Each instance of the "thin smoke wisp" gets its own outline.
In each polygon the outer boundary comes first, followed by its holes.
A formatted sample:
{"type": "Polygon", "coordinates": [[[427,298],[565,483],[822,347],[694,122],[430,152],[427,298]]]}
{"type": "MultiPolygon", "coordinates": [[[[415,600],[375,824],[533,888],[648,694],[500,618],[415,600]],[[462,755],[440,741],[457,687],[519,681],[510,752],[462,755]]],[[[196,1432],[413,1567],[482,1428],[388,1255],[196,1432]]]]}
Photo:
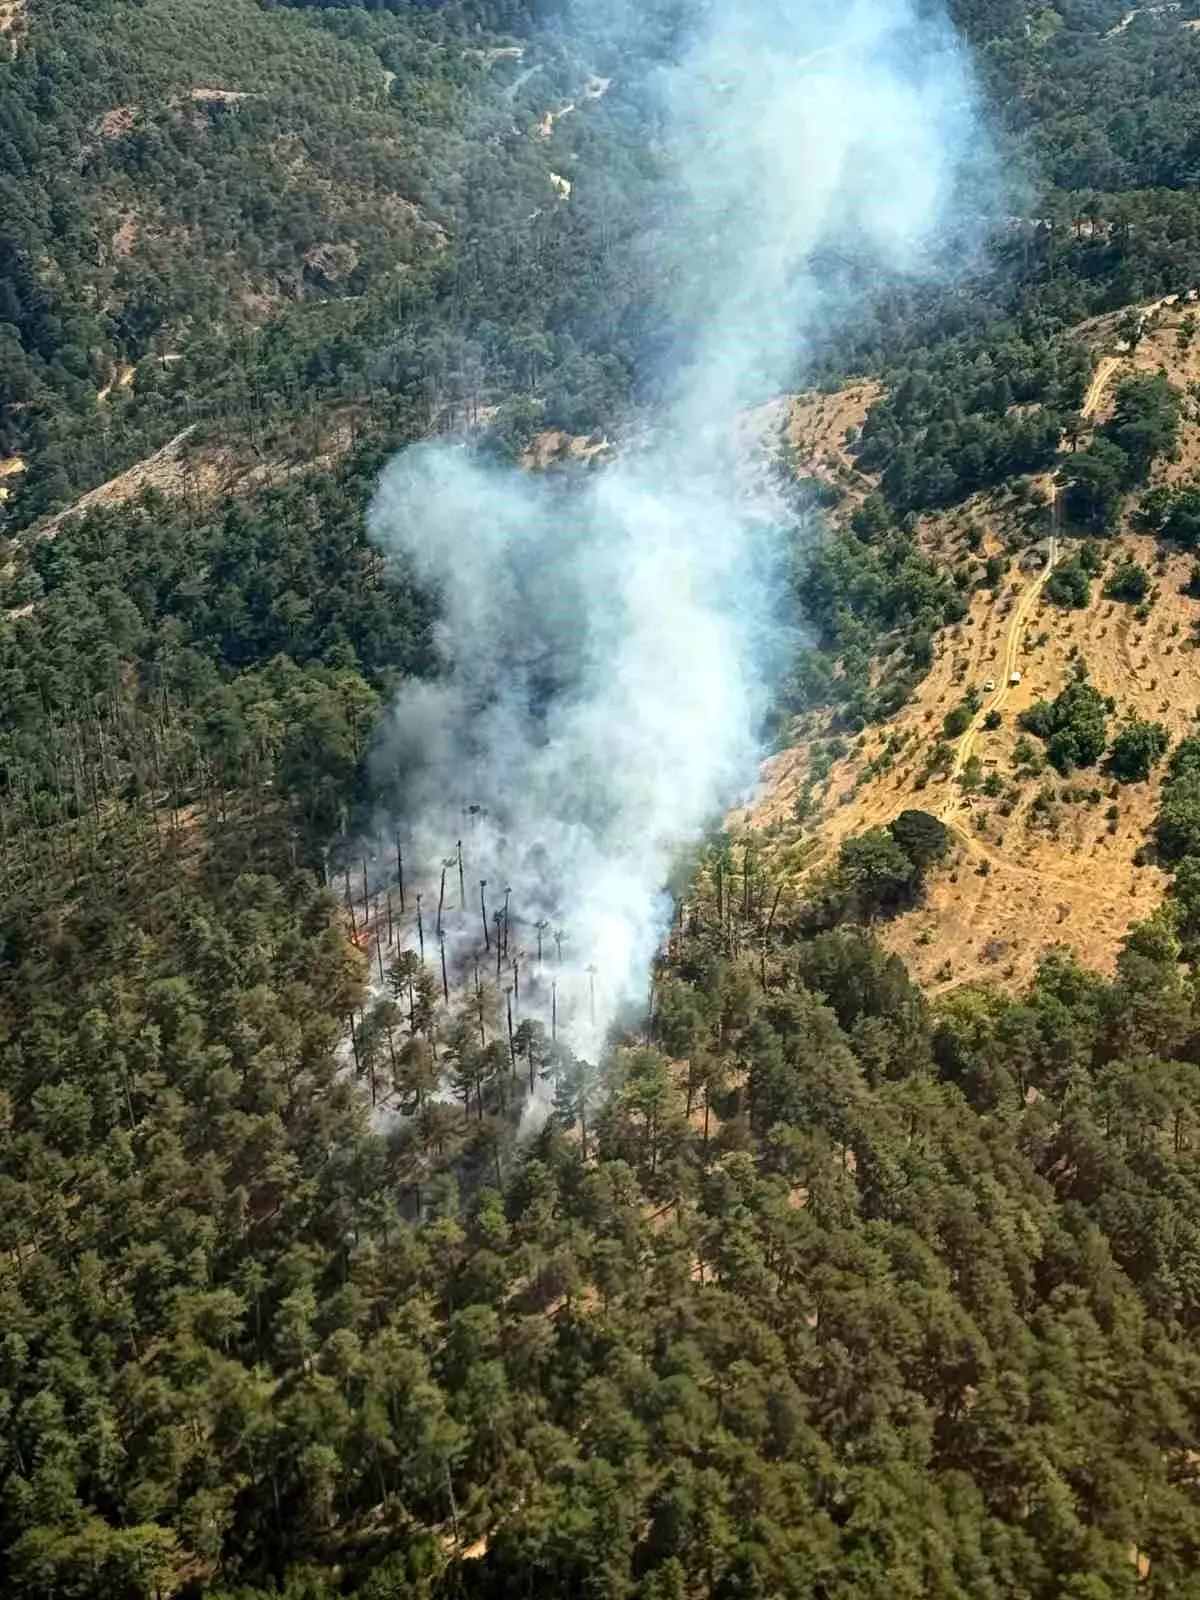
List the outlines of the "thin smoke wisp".
{"type": "MultiPolygon", "coordinates": [[[[383,757],[402,777],[410,855],[435,867],[463,836],[472,904],[448,923],[450,941],[480,941],[477,880],[488,879],[493,906],[509,890],[514,942],[530,962],[535,928],[563,935],[556,979],[560,1027],[577,1053],[593,1059],[624,1004],[644,1000],[648,969],[671,912],[663,887],[678,854],[753,783],[774,670],[775,534],[782,514],[766,474],[742,471],[736,446],[738,416],[792,379],[810,337],[854,312],[821,263],[839,256],[889,272],[921,273],[944,227],[979,204],[963,198],[963,172],[981,145],[969,74],[947,25],[919,19],[906,0],[862,0],[843,5],[787,0],[713,0],[675,65],[656,74],[669,218],[651,242],[674,353],[652,439],[574,483],[488,464],[455,442],[418,444],[387,466],[370,515],[372,538],[440,597],[440,677],[405,686],[389,718],[383,757]]],[[[525,1004],[545,1009],[548,984],[525,981],[525,1004]]]]}

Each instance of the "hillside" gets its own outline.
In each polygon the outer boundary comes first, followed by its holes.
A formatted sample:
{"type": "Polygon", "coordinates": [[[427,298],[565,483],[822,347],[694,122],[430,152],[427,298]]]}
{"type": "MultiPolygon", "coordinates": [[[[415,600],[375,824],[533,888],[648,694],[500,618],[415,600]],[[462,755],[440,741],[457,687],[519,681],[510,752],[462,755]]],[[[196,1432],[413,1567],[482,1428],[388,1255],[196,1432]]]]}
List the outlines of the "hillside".
{"type": "Polygon", "coordinates": [[[610,407],[622,394],[619,369],[593,373],[588,337],[561,299],[562,281],[536,285],[511,267],[535,257],[595,266],[586,213],[566,208],[559,165],[574,171],[570,152],[538,130],[542,117],[578,89],[576,124],[604,122],[603,94],[588,93],[593,74],[548,44],[539,55],[485,33],[468,5],[409,15],[263,4],[256,0],[41,1],[12,21],[10,59],[0,58],[0,186],[6,209],[0,232],[0,455],[26,464],[0,508],[0,532],[16,530],[150,455],[184,427],[200,421],[222,449],[233,440],[278,449],[325,407],[368,404],[375,429],[412,436],[468,417],[489,397],[508,395],[535,363],[540,381],[563,389],[564,413],[590,381],[593,407],[610,407]],[[472,335],[483,307],[522,332],[482,350],[472,335]],[[548,324],[552,330],[533,355],[520,344],[548,324]]]}
{"type": "MultiPolygon", "coordinates": [[[[993,588],[978,571],[963,618],[936,634],[933,665],[901,712],[852,739],[838,738],[827,717],[808,720],[801,743],[766,764],[762,794],[746,817],[752,827],[765,829],[773,856],[791,869],[820,869],[848,835],[886,823],[906,807],[926,808],[955,831],[955,858],[931,878],[925,904],[880,931],[930,993],[978,980],[1022,988],[1052,947],[1069,949],[1093,969],[1110,973],[1128,929],[1162,902],[1170,883],[1146,846],[1161,801],[1162,768],[1140,783],[1121,784],[1101,767],[1064,777],[1030,757],[1019,717],[1035,703],[1056,698],[1083,663],[1091,683],[1114,702],[1113,724],[1133,715],[1164,726],[1173,745],[1196,732],[1200,709],[1200,599],[1191,591],[1192,555],[1137,531],[1134,501],[1102,542],[1103,564],[1082,608],[1063,608],[1047,598],[1046,530],[1030,564],[1029,497],[1008,484],[1003,493],[975,495],[953,511],[924,515],[917,530],[921,546],[943,567],[999,557],[1006,568],[993,588]],[[1153,574],[1153,587],[1141,605],[1105,597],[1105,577],[1129,559],[1153,574]],[[941,739],[942,720],[974,690],[980,699],[965,733],[941,739]],[[799,797],[806,796],[802,821],[793,816],[799,797]],[[830,744],[847,752],[828,763],[830,744]]],[[[1095,368],[1081,414],[1095,424],[1111,414],[1113,392],[1130,373],[1163,373],[1188,400],[1174,458],[1156,461],[1147,486],[1189,484],[1200,468],[1200,418],[1189,396],[1200,375],[1200,356],[1182,331],[1194,312],[1183,298],[1143,308],[1144,330],[1131,353],[1116,315],[1081,324],[1069,334],[1092,351],[1095,368]]],[[[854,386],[837,395],[792,402],[788,438],[797,469],[845,486],[851,506],[872,485],[845,451],[845,428],[860,428],[872,392],[854,386]]],[[[1086,543],[1057,517],[1056,561],[1069,562],[1086,543]]],[[[1047,496],[1056,493],[1050,478],[1024,480],[1047,496]]]]}
{"type": "Polygon", "coordinates": [[[1191,1600],[1200,1594],[1200,551],[1200,357],[1188,292],[1200,284],[1200,36],[1189,6],[977,0],[853,7],[733,0],[577,8],[547,0],[0,0],[0,1594],[18,1600],[1191,1600]],[[978,157],[915,261],[896,129],[942,138],[944,120],[978,157]],[[753,773],[765,701],[776,748],[755,808],[720,826],[734,771],[753,773]],[[792,329],[793,281],[817,291],[792,329]]]}

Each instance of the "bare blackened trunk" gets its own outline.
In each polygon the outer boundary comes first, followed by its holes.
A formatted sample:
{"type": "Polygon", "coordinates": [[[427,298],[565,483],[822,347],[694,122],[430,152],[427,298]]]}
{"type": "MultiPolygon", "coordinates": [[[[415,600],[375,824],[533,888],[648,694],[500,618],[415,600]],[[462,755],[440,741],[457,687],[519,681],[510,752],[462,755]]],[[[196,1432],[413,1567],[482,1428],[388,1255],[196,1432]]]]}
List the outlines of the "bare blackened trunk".
{"type": "Polygon", "coordinates": [[[439,938],[440,949],[441,969],[443,988],[444,1001],[448,1006],[448,981],[445,944],[445,940],[444,935],[439,938]]]}
{"type": "Polygon", "coordinates": [[[401,915],[405,912],[405,900],[404,877],[403,858],[398,834],[396,840],[397,875],[398,879],[398,887],[401,915]]]}
{"type": "Polygon", "coordinates": [[[460,889],[460,902],[459,906],[460,912],[465,911],[466,906],[463,852],[461,838],[456,845],[457,866],[460,889]]]}
{"type": "Polygon", "coordinates": [[[490,951],[490,939],[488,927],[485,892],[487,880],[480,880],[480,901],[481,917],[485,941],[485,950],[490,951]]]}
{"type": "Polygon", "coordinates": [[[422,897],[418,892],[416,898],[417,920],[420,956],[423,963],[425,958],[425,952],[422,911],[421,907],[422,897]]]}

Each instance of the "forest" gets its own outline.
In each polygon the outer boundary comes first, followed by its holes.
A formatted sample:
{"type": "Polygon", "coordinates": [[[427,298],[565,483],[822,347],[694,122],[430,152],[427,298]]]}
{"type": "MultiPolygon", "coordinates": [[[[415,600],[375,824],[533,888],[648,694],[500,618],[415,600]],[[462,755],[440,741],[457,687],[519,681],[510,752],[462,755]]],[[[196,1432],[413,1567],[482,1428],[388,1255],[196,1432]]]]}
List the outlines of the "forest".
{"type": "MultiPolygon", "coordinates": [[[[593,1064],[526,1019],[512,1029],[490,980],[461,995],[397,940],[361,948],[355,852],[383,787],[374,730],[397,685],[433,670],[437,603],[370,544],[365,511],[388,454],[411,439],[466,426],[490,455],[514,460],[540,429],[619,437],[653,407],[662,343],[638,236],[657,184],[635,82],[589,101],[571,140],[537,120],[615,64],[573,56],[552,1],[28,0],[0,46],[0,457],[13,461],[0,516],[0,1589],[17,1600],[390,1600],[582,1595],[612,1600],[1187,1600],[1200,1586],[1200,743],[1116,719],[1084,677],[1028,715],[1028,731],[1062,772],[1106,760],[1124,781],[1166,774],[1150,847],[1171,876],[1164,906],[1130,931],[1111,979],[1053,953],[1020,995],[977,986],[929,1000],[875,934],[919,898],[953,842],[922,810],[856,835],[802,892],[718,827],[677,869],[677,907],[644,1014],[593,1064]],[[195,481],[46,520],[189,427],[195,481]],[[270,472],[202,488],[201,465],[225,451],[270,472]],[[519,1133],[530,1083],[553,1104],[540,1132],[519,1133]],[[331,459],[311,445],[332,416],[353,423],[331,459]],[[563,204],[545,179],[548,159],[574,186],[563,204]]],[[[1173,545],[1200,541],[1197,491],[1146,491],[1148,463],[1174,445],[1179,397],[1155,377],[1123,387],[1112,419],[1083,450],[1071,433],[1091,374],[1076,323],[1200,283],[1200,40],[1185,6],[1126,17],[1124,0],[958,0],[953,6],[1008,159],[1028,174],[1028,210],[997,225],[987,262],[951,284],[862,286],[861,315],[811,352],[819,382],[867,372],[885,386],[854,448],[880,487],[851,510],[814,482],[791,489],[822,536],[788,550],[789,599],[805,630],[767,732],[820,705],[850,734],[902,704],[975,580],[920,548],[917,514],[1033,471],[1058,470],[1080,527],[1102,539],[1120,502],[1173,545]]],[[[1132,605],[1142,580],[1119,566],[1106,579],[1132,605]]],[[[675,12],[647,11],[666,52],[675,12]]]]}

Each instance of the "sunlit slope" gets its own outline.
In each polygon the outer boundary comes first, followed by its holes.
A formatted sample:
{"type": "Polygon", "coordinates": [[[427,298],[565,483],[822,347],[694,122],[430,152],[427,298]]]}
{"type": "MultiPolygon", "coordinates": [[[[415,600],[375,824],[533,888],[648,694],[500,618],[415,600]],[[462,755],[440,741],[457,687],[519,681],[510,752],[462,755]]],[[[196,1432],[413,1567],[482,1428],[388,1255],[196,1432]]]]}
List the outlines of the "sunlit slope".
{"type": "MultiPolygon", "coordinates": [[[[924,905],[876,929],[929,988],[938,989],[981,978],[1015,987],[1025,982],[1048,947],[1063,945],[1108,972],[1130,923],[1146,917],[1162,899],[1169,882],[1145,846],[1161,800],[1163,765],[1156,765],[1147,781],[1119,783],[1103,762],[1062,775],[1045,762],[1046,746],[1020,727],[1021,714],[1040,701],[1053,700],[1085,664],[1090,683],[1113,703],[1111,734],[1133,715],[1164,726],[1173,744],[1196,732],[1200,709],[1200,600],[1189,591],[1194,557],[1134,529],[1137,495],[1126,504],[1116,536],[1099,541],[1105,569],[1092,581],[1087,605],[1065,609],[1045,593],[1047,538],[1030,545],[1024,498],[1003,490],[920,520],[921,546],[947,568],[970,560],[980,569],[963,619],[935,636],[933,665],[912,699],[895,716],[856,735],[839,730],[827,714],[800,721],[786,750],[766,764],[760,797],[747,819],[765,831],[772,850],[800,880],[832,862],[842,841],[913,806],[936,815],[953,830],[953,857],[932,876],[924,905]],[[1140,564],[1152,579],[1142,604],[1107,597],[1106,584],[1126,559],[1140,564]],[[967,731],[947,737],[942,720],[967,704],[967,731]],[[1008,562],[993,588],[982,575],[989,556],[1008,562]]],[[[1164,370],[1184,396],[1177,459],[1155,463],[1151,484],[1189,481],[1200,465],[1200,425],[1187,387],[1200,377],[1200,355],[1181,335],[1187,303],[1153,309],[1134,351],[1116,334],[1116,316],[1074,330],[1096,349],[1095,375],[1084,406],[1093,424],[1105,419],[1123,375],[1164,370]]],[[[806,399],[792,406],[798,470],[816,475],[824,467],[853,497],[863,483],[850,455],[820,429],[821,414],[854,417],[850,391],[841,397],[806,399]]],[[[1058,562],[1071,561],[1085,541],[1061,527],[1055,539],[1058,562]]]]}

